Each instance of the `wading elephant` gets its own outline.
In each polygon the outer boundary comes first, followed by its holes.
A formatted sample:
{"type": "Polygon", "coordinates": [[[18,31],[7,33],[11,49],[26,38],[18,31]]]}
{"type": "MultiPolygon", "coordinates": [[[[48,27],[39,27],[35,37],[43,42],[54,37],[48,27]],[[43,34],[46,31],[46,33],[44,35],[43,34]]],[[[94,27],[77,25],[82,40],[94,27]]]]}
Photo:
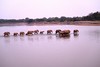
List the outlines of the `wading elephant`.
{"type": "Polygon", "coordinates": [[[73,31],[74,34],[78,34],[79,30],[76,29],[74,30],[73,31]]]}
{"type": "Polygon", "coordinates": [[[44,32],[45,31],[40,31],[40,34],[43,34],[44,32]]]}
{"type": "Polygon", "coordinates": [[[39,30],[34,30],[33,34],[34,32],[34,34],[38,34],[39,30]]]}
{"type": "Polygon", "coordinates": [[[24,32],[20,32],[20,36],[24,36],[26,34],[24,32]]]}
{"type": "Polygon", "coordinates": [[[33,32],[35,31],[29,31],[25,34],[28,35],[33,35],[33,32]]]}
{"type": "Polygon", "coordinates": [[[59,29],[55,31],[55,34],[60,34],[58,33],[62,30],[59,29]]]}
{"type": "Polygon", "coordinates": [[[12,36],[17,36],[19,34],[16,32],[12,34],[14,35],[12,36]]]}
{"type": "Polygon", "coordinates": [[[59,34],[60,37],[66,37],[70,36],[70,30],[62,30],[64,31],[60,31],[59,34]]]}
{"type": "Polygon", "coordinates": [[[5,37],[10,35],[10,32],[4,32],[4,35],[5,37]]]}
{"type": "Polygon", "coordinates": [[[47,34],[52,34],[54,32],[51,30],[47,30],[47,34]]]}

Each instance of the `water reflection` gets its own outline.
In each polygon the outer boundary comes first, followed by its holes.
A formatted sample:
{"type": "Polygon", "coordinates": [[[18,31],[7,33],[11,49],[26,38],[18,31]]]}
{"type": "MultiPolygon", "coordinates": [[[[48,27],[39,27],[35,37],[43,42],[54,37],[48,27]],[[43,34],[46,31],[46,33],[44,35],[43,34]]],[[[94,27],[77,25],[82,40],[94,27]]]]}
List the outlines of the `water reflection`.
{"type": "Polygon", "coordinates": [[[68,35],[64,37],[58,37],[61,38],[66,39],[70,39],[70,35],[68,35]]]}
{"type": "Polygon", "coordinates": [[[52,35],[47,35],[47,39],[52,39],[53,38],[52,35]]]}
{"type": "Polygon", "coordinates": [[[100,43],[100,30],[89,30],[87,33],[89,37],[90,35],[89,39],[90,38],[94,40],[95,38],[96,42],[100,43]]]}
{"type": "Polygon", "coordinates": [[[39,36],[37,35],[32,36],[35,38],[33,39],[38,41],[39,40],[39,36]]]}
{"type": "Polygon", "coordinates": [[[56,35],[56,39],[70,39],[71,35],[69,35],[62,37],[58,35],[56,35]]]}
{"type": "MultiPolygon", "coordinates": [[[[47,42],[47,40],[60,39],[70,39],[71,35],[67,35],[66,37],[61,37],[58,35],[34,35],[32,36],[15,36],[17,37],[13,36],[7,37],[2,37],[4,38],[6,43],[10,42],[10,38],[11,40],[12,41],[17,42],[21,41],[19,42],[24,41],[22,42],[27,41],[25,42],[32,41],[41,41],[46,40],[47,42]]],[[[74,37],[78,37],[78,34],[74,36],[74,37]]]]}
{"type": "Polygon", "coordinates": [[[44,40],[45,39],[45,35],[41,35],[39,38],[41,39],[39,40],[44,40]]]}
{"type": "Polygon", "coordinates": [[[10,43],[10,37],[4,37],[5,44],[6,43],[10,43]]]}
{"type": "Polygon", "coordinates": [[[25,40],[24,36],[20,36],[20,40],[23,41],[25,40]]]}
{"type": "Polygon", "coordinates": [[[14,36],[14,41],[18,41],[18,37],[16,36],[14,36]]]}
{"type": "Polygon", "coordinates": [[[73,34],[74,38],[77,38],[79,35],[80,34],[73,34]]]}
{"type": "Polygon", "coordinates": [[[100,67],[100,62],[99,64],[100,58],[100,27],[96,27],[96,26],[91,27],[85,26],[86,27],[79,26],[81,27],[73,26],[68,26],[64,25],[64,26],[31,26],[31,27],[26,26],[18,27],[20,26],[14,27],[6,27],[0,28],[1,33],[5,31],[3,30],[10,29],[11,29],[10,32],[13,32],[14,30],[19,29],[19,30],[22,29],[27,31],[27,29],[41,29],[45,31],[49,28],[53,30],[59,28],[64,29],[68,29],[70,28],[72,30],[76,28],[76,27],[81,30],[80,31],[79,34],[70,34],[70,36],[64,37],[59,37],[59,35],[49,35],[45,34],[41,35],[26,36],[21,36],[13,37],[15,36],[5,37],[0,37],[0,63],[0,67],[2,67],[2,63],[5,67],[24,67],[28,65],[32,67],[83,67],[81,66],[88,67],[100,67]],[[5,60],[4,62],[1,61],[5,60]],[[2,32],[1,30],[2,28],[2,32]],[[13,31],[12,30],[13,28],[13,31]],[[22,44],[24,45],[21,45],[22,44]],[[31,44],[33,45],[30,45],[31,44]],[[13,66],[12,65],[13,63],[13,66]]]}
{"type": "Polygon", "coordinates": [[[28,36],[28,40],[31,41],[33,41],[34,40],[32,36],[28,36]]]}

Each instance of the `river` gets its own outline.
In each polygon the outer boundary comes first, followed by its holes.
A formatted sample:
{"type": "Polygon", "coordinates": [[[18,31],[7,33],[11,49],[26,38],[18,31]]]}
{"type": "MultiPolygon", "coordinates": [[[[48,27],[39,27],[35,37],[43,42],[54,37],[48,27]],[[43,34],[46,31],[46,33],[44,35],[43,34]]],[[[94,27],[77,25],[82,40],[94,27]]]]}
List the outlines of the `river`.
{"type": "Polygon", "coordinates": [[[100,26],[83,26],[65,25],[50,25],[46,26],[4,26],[0,27],[0,67],[100,67],[100,26]],[[37,34],[39,35],[27,36],[22,36],[24,37],[18,36],[16,37],[12,36],[14,32],[18,32],[18,33],[22,31],[26,33],[29,30],[36,30],[36,29],[45,31],[43,35],[37,34]],[[70,37],[62,38],[59,37],[55,35],[55,31],[56,29],[60,29],[62,30],[69,29],[71,32],[70,37]],[[3,33],[6,31],[9,31],[11,33],[10,37],[3,37],[3,33]],[[74,29],[78,29],[79,31],[79,35],[75,36],[73,35],[73,31],[74,29]],[[47,35],[46,32],[49,29],[53,30],[53,34],[51,35],[47,35]]]}

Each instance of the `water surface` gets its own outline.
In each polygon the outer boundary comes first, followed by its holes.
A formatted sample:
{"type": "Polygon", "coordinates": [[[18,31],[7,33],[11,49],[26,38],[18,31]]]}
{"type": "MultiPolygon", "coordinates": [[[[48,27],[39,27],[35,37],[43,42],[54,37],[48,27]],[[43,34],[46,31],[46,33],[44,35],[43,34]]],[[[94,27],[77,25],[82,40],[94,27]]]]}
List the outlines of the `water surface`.
{"type": "Polygon", "coordinates": [[[0,67],[100,67],[100,26],[77,26],[71,25],[73,26],[61,25],[56,25],[50,26],[51,25],[47,26],[6,26],[0,27],[0,67]],[[26,33],[29,30],[37,30],[35,29],[44,30],[44,35],[40,35],[26,36],[22,36],[24,37],[18,36],[16,37],[12,36],[14,32],[18,32],[23,31],[26,33]],[[70,37],[62,38],[57,37],[59,36],[54,35],[56,29],[63,29],[61,30],[67,29],[71,30],[71,32],[70,37]],[[4,32],[7,31],[11,32],[11,36],[9,37],[3,37],[3,32],[4,32]],[[46,35],[46,31],[46,30],[51,29],[53,30],[53,35],[46,35]],[[74,29],[78,29],[79,31],[79,35],[75,36],[72,33],[72,32],[74,29]]]}

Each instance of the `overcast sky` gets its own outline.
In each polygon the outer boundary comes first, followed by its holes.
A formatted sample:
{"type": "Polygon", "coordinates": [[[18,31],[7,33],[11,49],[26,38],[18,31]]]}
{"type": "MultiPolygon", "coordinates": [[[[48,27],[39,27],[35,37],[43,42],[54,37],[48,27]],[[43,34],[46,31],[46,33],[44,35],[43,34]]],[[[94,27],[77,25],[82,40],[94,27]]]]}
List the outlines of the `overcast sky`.
{"type": "Polygon", "coordinates": [[[79,16],[83,16],[87,15],[92,12],[100,11],[100,0],[0,0],[0,19],[23,19],[27,17],[32,18],[39,18],[48,17],[46,18],[51,17],[59,17],[63,16],[70,17],[79,16]]]}

